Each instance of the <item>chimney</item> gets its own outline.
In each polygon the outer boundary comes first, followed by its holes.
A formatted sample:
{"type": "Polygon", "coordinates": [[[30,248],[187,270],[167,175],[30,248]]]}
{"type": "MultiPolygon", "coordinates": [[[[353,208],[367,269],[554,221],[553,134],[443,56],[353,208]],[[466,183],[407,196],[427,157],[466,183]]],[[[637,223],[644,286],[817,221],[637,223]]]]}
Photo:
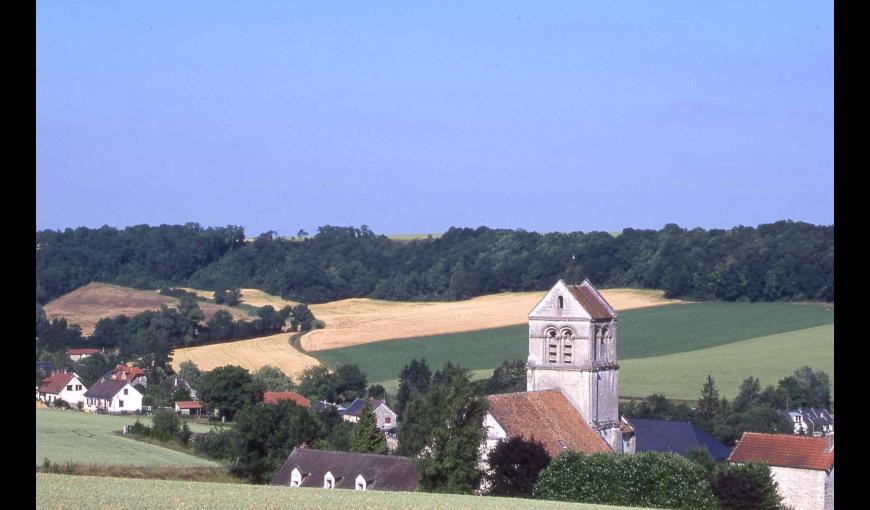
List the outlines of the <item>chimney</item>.
{"type": "Polygon", "coordinates": [[[830,452],[833,450],[834,446],[834,434],[830,434],[825,436],[826,442],[826,447],[825,452],[830,452]]]}

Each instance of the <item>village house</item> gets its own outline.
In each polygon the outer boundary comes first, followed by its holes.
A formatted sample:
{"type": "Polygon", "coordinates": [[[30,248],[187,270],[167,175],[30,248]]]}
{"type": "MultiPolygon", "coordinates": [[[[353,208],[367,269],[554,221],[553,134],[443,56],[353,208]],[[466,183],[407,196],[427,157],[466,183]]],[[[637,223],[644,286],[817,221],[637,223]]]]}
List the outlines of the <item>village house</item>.
{"type": "Polygon", "coordinates": [[[824,436],[829,435],[834,433],[834,418],[826,409],[820,408],[798,408],[797,410],[789,411],[785,413],[789,420],[794,426],[794,433],[802,435],[824,436]]]}
{"type": "Polygon", "coordinates": [[[82,383],[78,375],[73,372],[55,372],[45,379],[37,390],[38,399],[46,403],[50,403],[60,399],[66,402],[72,406],[75,406],[84,400],[84,396],[87,390],[82,383]]]}
{"type": "MultiPolygon", "coordinates": [[[[386,405],[384,400],[374,399],[369,399],[370,406],[376,418],[376,425],[379,430],[392,430],[396,425],[397,414],[386,405]]],[[[365,400],[357,398],[344,410],[343,417],[345,421],[357,423],[365,406],[365,400]]]]}
{"type": "Polygon", "coordinates": [[[191,399],[196,400],[197,398],[197,392],[183,377],[175,376],[167,379],[164,383],[167,389],[170,394],[174,394],[178,390],[182,388],[186,389],[189,393],[191,399]]]}
{"type": "Polygon", "coordinates": [[[488,469],[485,458],[500,440],[520,436],[541,441],[549,453],[554,457],[564,450],[592,453],[597,452],[614,452],[635,453],[635,435],[631,425],[618,415],[618,365],[617,361],[618,315],[587,279],[581,285],[568,285],[560,280],[529,313],[529,350],[527,368],[527,392],[488,396],[490,410],[483,421],[488,435],[481,449],[481,469],[488,469]]]}
{"type": "Polygon", "coordinates": [[[122,380],[101,378],[84,394],[85,400],[85,409],[92,411],[100,411],[112,413],[125,412],[141,412],[143,395],[133,387],[130,381],[122,380]]]}
{"type": "Polygon", "coordinates": [[[128,381],[132,386],[141,385],[147,387],[147,378],[143,370],[137,367],[127,366],[129,365],[120,364],[103,377],[111,380],[128,381]]]}
{"type": "Polygon", "coordinates": [[[103,354],[99,349],[87,348],[71,348],[67,350],[67,354],[71,361],[76,362],[82,359],[98,354],[103,354]]]}
{"type": "Polygon", "coordinates": [[[198,401],[176,401],[174,406],[177,413],[184,415],[200,415],[202,411],[203,407],[202,403],[198,401]]]}
{"type": "Polygon", "coordinates": [[[784,504],[796,510],[834,510],[834,436],[815,437],[786,434],[772,434],[745,432],[728,459],[731,463],[763,462],[769,465],[772,477],[777,483],[779,493],[783,498],[784,504]]]}
{"type": "Polygon", "coordinates": [[[263,393],[263,403],[272,405],[282,401],[292,401],[297,405],[301,407],[310,408],[311,404],[310,400],[296,392],[292,391],[276,392],[268,391],[263,393]]]}
{"type": "Polygon", "coordinates": [[[635,447],[637,453],[649,451],[665,453],[675,453],[685,457],[693,448],[705,448],[717,463],[726,460],[730,453],[731,449],[691,422],[650,419],[631,419],[630,423],[635,431],[636,439],[635,447]]]}
{"type": "Polygon", "coordinates": [[[310,449],[305,447],[296,447],[272,480],[270,484],[292,487],[310,487],[332,489],[401,491],[414,491],[420,479],[414,460],[409,458],[393,456],[310,449]]]}

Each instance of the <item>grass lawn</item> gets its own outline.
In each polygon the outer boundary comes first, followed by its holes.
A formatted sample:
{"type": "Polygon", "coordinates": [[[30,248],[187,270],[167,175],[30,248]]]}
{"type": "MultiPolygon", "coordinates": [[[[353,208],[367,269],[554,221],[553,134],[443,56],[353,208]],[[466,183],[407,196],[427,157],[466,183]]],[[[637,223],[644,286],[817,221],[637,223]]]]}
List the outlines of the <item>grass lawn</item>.
{"type": "MultiPolygon", "coordinates": [[[[619,324],[619,360],[654,357],[708,348],[754,338],[834,323],[834,312],[819,304],[765,303],[733,303],[707,302],[680,304],[630,310],[621,313],[619,324]]],[[[507,359],[526,359],[528,354],[528,325],[520,325],[461,333],[393,340],[337,349],[311,352],[318,360],[331,367],[348,363],[358,364],[372,382],[397,379],[400,370],[413,358],[425,358],[434,371],[448,360],[473,370],[493,369],[507,359]]]]}
{"type": "Polygon", "coordinates": [[[834,387],[834,325],[826,325],[801,330],[760,337],[701,350],[655,357],[620,360],[619,392],[621,396],[644,396],[654,393],[662,393],[671,398],[680,399],[696,399],[707,375],[711,374],[716,382],[720,395],[733,399],[739,392],[739,384],[749,376],[758,377],[763,388],[769,384],[776,385],[779,379],[791,374],[802,365],[807,365],[816,370],[824,370],[831,379],[832,398],[834,387]]]}
{"type": "Polygon", "coordinates": [[[260,510],[292,508],[296,510],[342,509],[347,510],[378,509],[429,509],[448,510],[474,508],[478,510],[569,509],[580,510],[619,509],[623,507],[505,498],[402,492],[335,490],[262,486],[253,485],[77,476],[37,473],[36,478],[36,507],[44,509],[110,508],[114,509],[147,510],[158,508],[195,508],[222,509],[255,508],[260,510]]]}
{"type": "MultiPolygon", "coordinates": [[[[72,410],[36,409],[36,465],[40,465],[46,457],[53,463],[108,464],[147,466],[210,467],[220,467],[217,463],[198,457],[114,434],[121,430],[122,425],[134,424],[136,416],[118,416],[90,414],[72,410]]],[[[195,424],[190,429],[199,432],[208,431],[211,427],[195,424]]],[[[142,422],[150,425],[150,417],[139,417],[142,422]]]]}

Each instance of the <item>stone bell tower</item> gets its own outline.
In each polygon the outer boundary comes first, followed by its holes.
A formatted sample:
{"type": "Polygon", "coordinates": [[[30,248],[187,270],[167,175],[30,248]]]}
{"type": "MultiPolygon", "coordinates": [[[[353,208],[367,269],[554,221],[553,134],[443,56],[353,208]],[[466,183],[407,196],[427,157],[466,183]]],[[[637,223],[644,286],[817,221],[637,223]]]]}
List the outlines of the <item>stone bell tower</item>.
{"type": "Polygon", "coordinates": [[[568,285],[560,279],[529,314],[529,351],[527,367],[527,391],[560,389],[593,429],[598,431],[615,452],[623,452],[623,441],[618,410],[617,313],[587,279],[578,285],[568,285]]]}

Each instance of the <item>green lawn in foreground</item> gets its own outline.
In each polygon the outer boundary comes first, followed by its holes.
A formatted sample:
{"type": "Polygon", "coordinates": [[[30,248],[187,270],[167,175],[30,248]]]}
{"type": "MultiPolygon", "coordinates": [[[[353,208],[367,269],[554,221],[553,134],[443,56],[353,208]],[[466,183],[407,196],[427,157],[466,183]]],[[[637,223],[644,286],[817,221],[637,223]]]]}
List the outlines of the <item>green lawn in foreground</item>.
{"type": "Polygon", "coordinates": [[[36,507],[42,509],[110,508],[114,510],[152,510],[158,508],[224,509],[255,508],[259,510],[280,509],[309,510],[332,509],[354,510],[373,509],[420,509],[455,510],[473,508],[477,510],[546,510],[569,509],[579,510],[624,509],[623,507],[505,498],[402,492],[337,490],[279,487],[233,484],[61,475],[36,473],[36,507]]]}
{"type": "MultiPolygon", "coordinates": [[[[114,434],[121,430],[122,425],[134,424],[136,416],[118,416],[91,414],[72,410],[36,409],[36,464],[40,465],[46,457],[53,463],[108,464],[147,466],[217,467],[217,463],[181,452],[157,446],[114,434]]],[[[209,427],[194,424],[190,429],[200,432],[208,431],[209,427]]],[[[150,417],[139,417],[142,422],[150,425],[150,417]]]]}
{"type": "Polygon", "coordinates": [[[620,360],[619,389],[620,396],[644,396],[654,393],[664,393],[668,398],[683,399],[696,399],[707,375],[711,374],[716,382],[720,395],[732,399],[738,394],[740,383],[749,376],[757,377],[764,388],[769,384],[776,385],[780,379],[792,374],[800,366],[807,365],[816,370],[824,370],[831,379],[833,398],[834,370],[834,325],[828,325],[772,335],[689,352],[648,358],[620,360]]]}
{"type": "MultiPolygon", "coordinates": [[[[819,304],[769,303],[735,303],[707,302],[661,306],[620,312],[619,329],[619,360],[659,356],[707,348],[753,338],[834,323],[834,312],[819,304]]],[[[520,325],[469,332],[385,341],[339,349],[311,352],[315,357],[328,366],[352,363],[358,364],[371,381],[388,381],[397,378],[400,371],[413,358],[425,358],[434,371],[448,360],[473,370],[493,369],[505,360],[526,359],[528,355],[528,325],[520,325]]]]}

